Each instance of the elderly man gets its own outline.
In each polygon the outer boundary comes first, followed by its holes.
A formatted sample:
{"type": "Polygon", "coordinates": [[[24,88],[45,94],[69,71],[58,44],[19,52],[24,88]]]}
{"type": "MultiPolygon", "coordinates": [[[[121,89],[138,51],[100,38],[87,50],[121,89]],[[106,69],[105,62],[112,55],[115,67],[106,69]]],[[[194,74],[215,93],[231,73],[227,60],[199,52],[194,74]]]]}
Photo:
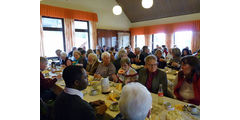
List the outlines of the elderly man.
{"type": "Polygon", "coordinates": [[[166,73],[158,69],[158,66],[157,59],[154,55],[150,55],[145,58],[146,68],[141,69],[139,72],[139,82],[147,87],[148,90],[153,93],[158,93],[160,83],[161,84],[162,84],[163,91],[165,96],[170,96],[167,91],[167,80],[166,73]]]}
{"type": "MultiPolygon", "coordinates": [[[[55,103],[54,108],[55,113],[54,111],[55,120],[80,120],[78,119],[85,120],[95,120],[96,118],[94,110],[90,104],[84,100],[83,99],[83,93],[80,91],[86,89],[88,82],[86,73],[83,67],[81,66],[69,66],[65,68],[63,72],[63,78],[65,82],[66,86],[64,90],[58,97],[55,103]]],[[[99,110],[97,108],[97,114],[99,110]]],[[[103,107],[107,108],[104,106],[103,106],[103,107]]]]}
{"type": "Polygon", "coordinates": [[[141,63],[140,57],[141,51],[139,47],[138,47],[136,48],[135,49],[135,53],[134,64],[140,65],[141,63]]]}
{"type": "Polygon", "coordinates": [[[116,74],[116,69],[114,65],[110,62],[110,54],[107,52],[103,52],[101,58],[102,56],[102,62],[98,67],[95,74],[94,75],[95,78],[100,78],[105,77],[103,78],[109,77],[109,80],[111,80],[115,82],[117,82],[117,80],[118,80],[116,75],[115,72],[116,74]]]}
{"type": "Polygon", "coordinates": [[[119,102],[120,114],[118,114],[114,120],[145,120],[146,117],[150,114],[152,103],[152,98],[151,94],[146,88],[146,87],[136,82],[132,82],[134,83],[130,83],[124,86],[123,88],[119,102]]]}
{"type": "Polygon", "coordinates": [[[96,71],[98,67],[98,66],[100,63],[98,60],[97,55],[93,53],[90,53],[88,56],[88,61],[86,69],[88,75],[94,75],[94,74],[96,71]]]}
{"type": "Polygon", "coordinates": [[[140,55],[141,64],[140,62],[141,65],[145,65],[145,61],[144,60],[149,54],[149,50],[148,46],[143,46],[142,51],[140,55]]]}
{"type": "Polygon", "coordinates": [[[56,65],[60,65],[61,57],[61,52],[63,52],[59,49],[58,48],[55,52],[57,56],[57,60],[58,60],[60,61],[56,63],[56,65]]]}

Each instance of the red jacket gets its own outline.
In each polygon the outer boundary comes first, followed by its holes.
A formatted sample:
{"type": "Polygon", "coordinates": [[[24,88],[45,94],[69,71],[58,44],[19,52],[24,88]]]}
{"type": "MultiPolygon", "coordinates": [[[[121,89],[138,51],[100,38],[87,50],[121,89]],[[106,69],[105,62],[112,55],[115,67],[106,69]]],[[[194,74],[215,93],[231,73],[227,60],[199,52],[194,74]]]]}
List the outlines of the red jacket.
{"type": "Polygon", "coordinates": [[[49,88],[53,87],[53,86],[57,80],[56,78],[52,79],[48,78],[45,78],[43,74],[40,72],[40,89],[45,90],[45,89],[49,89],[49,88]]]}
{"type": "MultiPolygon", "coordinates": [[[[189,101],[189,102],[193,104],[200,105],[200,76],[199,76],[195,73],[193,77],[193,83],[192,81],[193,85],[194,94],[195,98],[189,101]]],[[[177,99],[182,100],[184,99],[180,96],[179,91],[184,81],[183,73],[181,73],[183,71],[179,72],[180,74],[178,74],[178,83],[175,88],[174,91],[175,96],[176,94],[177,99]]]]}

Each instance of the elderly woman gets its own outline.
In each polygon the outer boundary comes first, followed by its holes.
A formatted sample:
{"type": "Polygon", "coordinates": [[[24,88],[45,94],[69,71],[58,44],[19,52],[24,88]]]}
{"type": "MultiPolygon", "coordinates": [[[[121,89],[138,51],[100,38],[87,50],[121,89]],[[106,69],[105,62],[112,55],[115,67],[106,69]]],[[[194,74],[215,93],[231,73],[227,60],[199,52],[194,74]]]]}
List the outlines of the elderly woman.
{"type": "Polygon", "coordinates": [[[179,70],[181,66],[180,67],[181,56],[181,52],[179,48],[173,48],[171,52],[173,57],[172,60],[171,58],[169,64],[168,62],[168,67],[172,68],[173,69],[179,70]]]}
{"type": "Polygon", "coordinates": [[[152,103],[152,98],[151,94],[146,88],[146,87],[137,82],[133,82],[128,84],[123,87],[121,95],[119,102],[120,114],[119,114],[112,120],[145,120],[145,118],[149,117],[151,109],[152,103]]]}
{"type": "Polygon", "coordinates": [[[102,63],[100,64],[99,65],[97,69],[95,74],[94,75],[95,78],[100,78],[105,77],[103,78],[109,77],[109,80],[116,82],[117,82],[117,77],[115,73],[116,73],[116,69],[114,65],[110,62],[110,54],[108,52],[104,52],[102,55],[102,63]]]}
{"type": "Polygon", "coordinates": [[[83,56],[82,55],[77,49],[76,51],[74,51],[73,55],[74,53],[74,58],[75,58],[72,65],[79,65],[84,67],[85,68],[86,68],[87,62],[85,57],[83,56]]]}
{"type": "Polygon", "coordinates": [[[160,83],[161,84],[162,84],[163,91],[165,96],[170,96],[167,91],[167,86],[168,88],[167,81],[166,73],[158,69],[157,64],[158,66],[157,59],[154,55],[150,55],[145,58],[146,68],[141,69],[139,72],[139,79],[138,81],[142,84],[146,86],[149,91],[154,93],[158,93],[160,83]]]}
{"type": "Polygon", "coordinates": [[[194,56],[184,56],[181,61],[182,66],[182,71],[179,72],[177,78],[178,82],[174,90],[174,93],[177,99],[194,104],[199,105],[200,103],[200,62],[198,58],[194,56]]]}
{"type": "Polygon", "coordinates": [[[159,49],[158,48],[155,52],[155,56],[157,57],[158,67],[159,68],[164,69],[167,63],[166,62],[164,59],[164,57],[162,55],[163,52],[159,49]]]}
{"type": "Polygon", "coordinates": [[[60,64],[63,65],[65,64],[68,59],[67,54],[65,52],[61,52],[60,57],[61,55],[61,59],[60,64]]]}
{"type": "Polygon", "coordinates": [[[121,57],[120,65],[121,63],[121,68],[119,70],[117,75],[120,83],[121,82],[124,84],[131,83],[129,82],[134,82],[138,80],[138,75],[136,71],[132,68],[131,67],[131,62],[129,58],[124,58],[126,57],[122,58],[121,57]]]}
{"type": "Polygon", "coordinates": [[[124,49],[120,49],[122,50],[119,50],[117,59],[113,62],[114,66],[115,66],[117,71],[119,70],[121,66],[120,61],[122,57],[127,57],[127,51],[124,49]]]}
{"type": "Polygon", "coordinates": [[[98,60],[97,55],[93,53],[90,53],[88,56],[88,61],[86,69],[88,75],[94,75],[94,74],[96,71],[98,67],[98,66],[100,63],[98,60]]]}

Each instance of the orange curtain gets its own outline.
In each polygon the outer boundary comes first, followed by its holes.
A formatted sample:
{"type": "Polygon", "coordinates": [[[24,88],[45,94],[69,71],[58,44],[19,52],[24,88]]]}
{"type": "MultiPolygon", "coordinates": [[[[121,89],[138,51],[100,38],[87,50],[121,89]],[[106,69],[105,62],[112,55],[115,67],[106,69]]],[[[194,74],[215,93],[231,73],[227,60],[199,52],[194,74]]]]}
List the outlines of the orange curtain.
{"type": "Polygon", "coordinates": [[[75,47],[75,32],[74,23],[74,19],[64,18],[64,24],[65,28],[64,26],[65,34],[66,49],[66,53],[70,52],[72,49],[74,45],[75,47]]]}
{"type": "Polygon", "coordinates": [[[140,35],[151,34],[155,34],[160,32],[164,32],[168,34],[177,31],[189,30],[194,31],[200,31],[200,20],[194,20],[196,21],[191,21],[178,23],[166,24],[157,25],[149,26],[140,27],[134,28],[130,28],[131,34],[134,35],[140,35]]]}
{"type": "Polygon", "coordinates": [[[97,22],[98,20],[97,14],[95,13],[87,12],[83,11],[75,10],[64,8],[57,7],[46,5],[40,4],[40,15],[42,16],[46,16],[62,18],[69,18],[76,19],[80,20],[93,21],[97,22]]]}
{"type": "Polygon", "coordinates": [[[144,35],[145,39],[145,45],[149,47],[150,51],[152,48],[152,35],[150,34],[146,35],[144,35]]]}
{"type": "Polygon", "coordinates": [[[44,57],[45,56],[44,52],[43,39],[43,31],[42,22],[42,18],[40,15],[40,56],[44,57]]]}
{"type": "Polygon", "coordinates": [[[133,35],[132,34],[130,39],[131,39],[130,43],[133,51],[135,52],[135,36],[133,35]]]}
{"type": "Polygon", "coordinates": [[[199,48],[200,50],[200,32],[193,32],[193,38],[191,44],[191,48],[192,52],[194,52],[198,50],[199,48]]]}
{"type": "Polygon", "coordinates": [[[166,43],[165,41],[166,46],[168,49],[169,50],[171,48],[172,44],[172,34],[168,33],[167,35],[166,33],[166,43]]]}
{"type": "Polygon", "coordinates": [[[97,29],[96,22],[94,21],[90,21],[90,38],[91,42],[90,42],[92,46],[89,46],[93,49],[96,49],[97,43],[97,29]]]}

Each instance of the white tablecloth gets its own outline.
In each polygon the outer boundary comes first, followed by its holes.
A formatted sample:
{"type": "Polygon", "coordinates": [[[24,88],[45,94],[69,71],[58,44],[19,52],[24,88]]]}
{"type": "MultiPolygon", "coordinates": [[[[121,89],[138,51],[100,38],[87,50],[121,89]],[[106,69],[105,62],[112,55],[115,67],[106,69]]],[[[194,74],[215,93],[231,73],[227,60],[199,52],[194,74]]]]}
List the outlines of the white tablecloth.
{"type": "MultiPolygon", "coordinates": [[[[157,101],[158,99],[158,98],[157,94],[153,94],[152,92],[153,103],[152,107],[151,120],[158,120],[163,119],[165,120],[165,118],[167,111],[163,105],[158,105],[157,101]]],[[[90,86],[88,86],[87,89],[83,90],[84,95],[83,99],[87,101],[88,102],[96,101],[97,100],[101,100],[105,101],[106,105],[109,106],[113,101],[108,99],[108,94],[101,94],[101,93],[95,96],[92,96],[88,93],[90,93],[92,87],[90,86]]],[[[185,105],[190,104],[178,100],[166,97],[163,97],[164,101],[166,102],[170,102],[172,106],[174,106],[178,104],[185,105]]],[[[194,116],[187,112],[183,112],[181,111],[182,116],[184,119],[185,120],[189,120],[194,119],[199,120],[199,116],[194,116]]],[[[119,115],[119,111],[110,111],[112,110],[107,109],[106,114],[107,114],[114,118],[118,113],[119,115]]],[[[65,84],[63,80],[59,80],[56,82],[56,86],[57,85],[64,89],[65,85],[65,84]]],[[[114,87],[110,87],[110,89],[114,92],[116,92],[121,93],[114,87]]],[[[101,90],[101,86],[100,85],[97,87],[100,91],[101,90]]],[[[112,84],[114,83],[109,83],[112,84]]]]}

